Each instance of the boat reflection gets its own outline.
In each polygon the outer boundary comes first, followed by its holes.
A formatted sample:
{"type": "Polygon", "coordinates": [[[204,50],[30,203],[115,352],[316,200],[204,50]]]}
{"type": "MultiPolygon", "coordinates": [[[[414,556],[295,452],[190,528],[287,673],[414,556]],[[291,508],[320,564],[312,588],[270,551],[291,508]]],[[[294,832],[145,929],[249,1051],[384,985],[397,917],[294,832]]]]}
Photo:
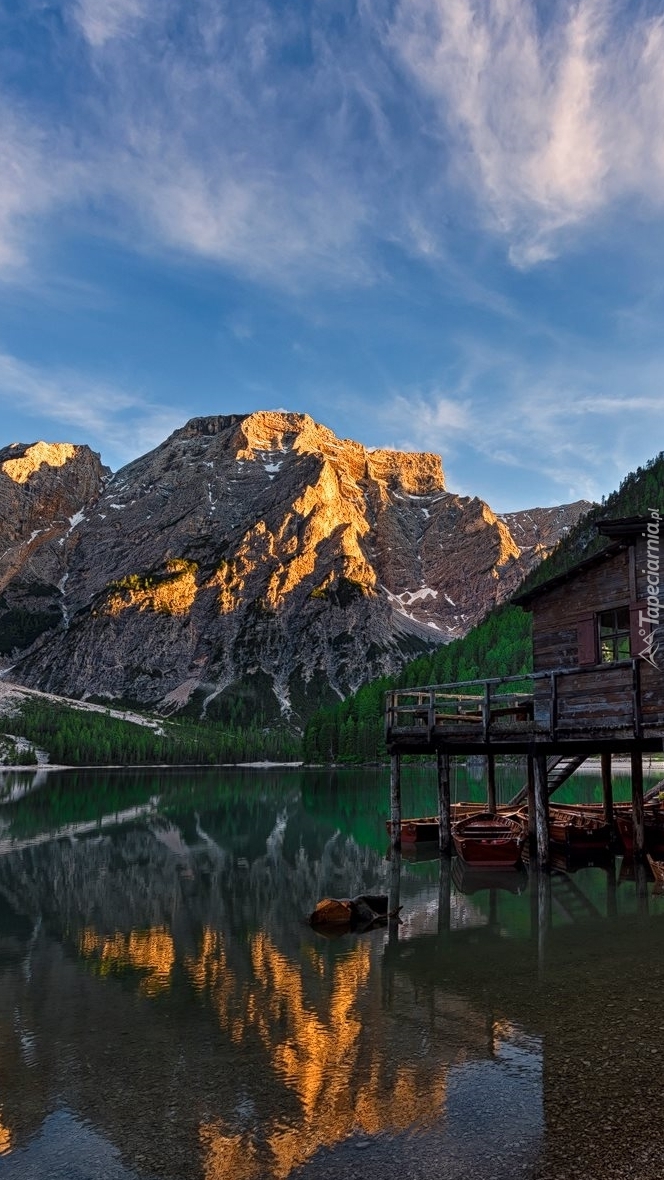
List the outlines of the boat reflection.
{"type": "Polygon", "coordinates": [[[474,869],[470,866],[460,857],[455,857],[452,862],[452,879],[456,888],[461,892],[468,895],[487,890],[503,890],[516,895],[521,895],[528,886],[528,874],[523,865],[510,870],[503,870],[498,873],[488,870],[474,869]]]}

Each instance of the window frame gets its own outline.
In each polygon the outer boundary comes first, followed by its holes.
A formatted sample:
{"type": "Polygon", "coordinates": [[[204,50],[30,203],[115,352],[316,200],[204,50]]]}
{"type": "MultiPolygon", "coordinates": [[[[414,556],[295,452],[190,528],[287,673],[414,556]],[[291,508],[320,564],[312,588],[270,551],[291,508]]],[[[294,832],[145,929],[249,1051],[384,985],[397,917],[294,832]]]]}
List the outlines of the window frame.
{"type": "Polygon", "coordinates": [[[600,665],[609,665],[627,662],[632,659],[632,629],[630,608],[631,604],[627,602],[611,607],[607,607],[596,613],[597,652],[600,665]],[[611,645],[613,655],[609,658],[605,658],[604,651],[607,644],[611,645]],[[608,616],[613,616],[613,624],[610,628],[607,623],[602,621],[608,616]],[[620,646],[626,641],[627,648],[626,654],[620,652],[620,646]],[[620,613],[624,615],[623,621],[618,620],[620,613]]]}

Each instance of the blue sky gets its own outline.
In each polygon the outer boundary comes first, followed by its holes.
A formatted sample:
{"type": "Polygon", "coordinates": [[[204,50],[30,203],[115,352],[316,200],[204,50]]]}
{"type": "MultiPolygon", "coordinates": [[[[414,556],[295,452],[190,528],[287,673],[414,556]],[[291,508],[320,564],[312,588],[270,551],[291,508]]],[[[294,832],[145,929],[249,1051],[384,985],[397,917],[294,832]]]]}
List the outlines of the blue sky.
{"type": "Polygon", "coordinates": [[[67,0],[0,0],[0,444],[41,438],[90,443],[114,469],[155,445],[190,416],[282,408],[309,413],[341,435],[374,446],[438,451],[451,490],[483,496],[498,511],[608,494],[627,471],[664,448],[664,11],[661,4],[509,0],[67,0]]]}

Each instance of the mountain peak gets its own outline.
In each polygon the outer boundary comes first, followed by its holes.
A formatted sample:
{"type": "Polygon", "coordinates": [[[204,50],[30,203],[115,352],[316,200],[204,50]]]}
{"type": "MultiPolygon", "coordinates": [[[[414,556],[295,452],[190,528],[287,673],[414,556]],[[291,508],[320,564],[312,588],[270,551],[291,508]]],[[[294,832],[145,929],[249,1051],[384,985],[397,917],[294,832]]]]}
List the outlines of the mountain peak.
{"type": "Polygon", "coordinates": [[[315,421],[310,415],[283,410],[253,412],[245,415],[218,415],[191,419],[167,441],[201,439],[227,434],[229,448],[234,450],[238,461],[280,462],[280,458],[288,454],[319,456],[331,462],[353,480],[378,481],[412,495],[425,495],[446,490],[441,456],[430,452],[405,452],[394,449],[367,447],[351,439],[341,439],[329,428],[315,421]]]}
{"type": "Polygon", "coordinates": [[[461,635],[509,594],[558,537],[564,519],[537,511],[500,520],[483,501],[447,493],[439,455],[373,448],[339,437],[304,413],[268,411],[193,418],[148,454],[131,462],[108,481],[88,450],[65,444],[37,444],[0,451],[3,464],[28,463],[0,481],[6,516],[15,522],[4,540],[4,653],[18,652],[14,676],[31,686],[63,694],[127,699],[167,709],[185,706],[235,722],[260,723],[284,716],[302,719],[318,703],[340,698],[369,678],[394,672],[414,654],[461,635]]]}

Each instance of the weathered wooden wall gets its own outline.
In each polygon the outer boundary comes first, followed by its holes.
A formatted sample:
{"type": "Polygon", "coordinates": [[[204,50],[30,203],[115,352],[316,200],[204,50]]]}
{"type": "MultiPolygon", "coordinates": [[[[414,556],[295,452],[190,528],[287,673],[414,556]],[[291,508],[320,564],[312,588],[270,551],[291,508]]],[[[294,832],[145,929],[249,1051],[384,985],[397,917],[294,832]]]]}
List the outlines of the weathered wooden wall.
{"type": "MultiPolygon", "coordinates": [[[[530,607],[533,617],[533,658],[535,671],[582,667],[584,672],[560,678],[557,685],[557,726],[561,731],[576,732],[588,725],[595,731],[618,729],[633,722],[636,727],[649,731],[664,724],[664,669],[654,664],[664,664],[664,650],[657,652],[654,663],[640,657],[653,625],[646,622],[648,590],[647,535],[637,535],[633,544],[624,546],[533,598],[530,607]],[[600,664],[597,618],[598,613],[626,606],[630,609],[631,656],[638,659],[636,682],[631,663],[600,664]]],[[[542,701],[550,692],[545,682],[536,682],[535,695],[542,701]]]]}
{"type": "Polygon", "coordinates": [[[626,605],[631,602],[629,559],[628,549],[624,549],[535,597],[530,606],[533,617],[533,650],[534,670],[538,671],[596,663],[598,655],[595,639],[595,617],[598,612],[626,605]],[[589,649],[589,635],[593,636],[592,653],[589,649]]]}

